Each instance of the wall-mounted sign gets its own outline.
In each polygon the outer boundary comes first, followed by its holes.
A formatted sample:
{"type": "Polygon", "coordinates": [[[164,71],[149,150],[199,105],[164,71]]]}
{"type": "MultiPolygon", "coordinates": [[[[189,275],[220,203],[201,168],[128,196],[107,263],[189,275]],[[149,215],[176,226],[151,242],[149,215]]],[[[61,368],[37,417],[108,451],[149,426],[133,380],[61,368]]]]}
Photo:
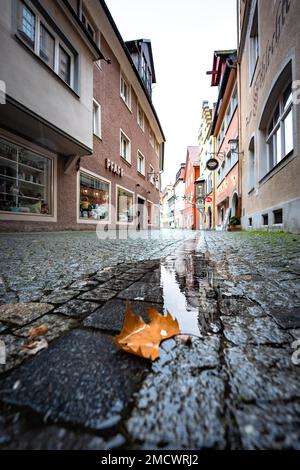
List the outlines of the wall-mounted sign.
{"type": "Polygon", "coordinates": [[[208,197],[205,198],[205,202],[209,203],[212,202],[212,198],[208,196],[208,197]]]}
{"type": "Polygon", "coordinates": [[[106,158],[105,161],[105,165],[106,169],[107,169],[113,173],[118,175],[121,177],[123,176],[124,172],[124,170],[117,164],[111,161],[110,159],[106,158]]]}
{"type": "Polygon", "coordinates": [[[219,166],[219,164],[218,160],[214,158],[210,158],[206,163],[206,167],[208,170],[213,171],[217,170],[219,166]]]}

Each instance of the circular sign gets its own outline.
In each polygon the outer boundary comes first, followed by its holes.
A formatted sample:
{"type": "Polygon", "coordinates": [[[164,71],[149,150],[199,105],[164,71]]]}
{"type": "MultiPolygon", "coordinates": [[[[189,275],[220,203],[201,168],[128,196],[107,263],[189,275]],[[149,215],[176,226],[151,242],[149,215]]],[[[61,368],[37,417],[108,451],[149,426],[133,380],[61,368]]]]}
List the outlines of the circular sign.
{"type": "Polygon", "coordinates": [[[210,158],[206,163],[206,167],[208,170],[213,171],[217,170],[219,166],[219,164],[218,160],[214,158],[210,158]]]}
{"type": "Polygon", "coordinates": [[[205,198],[205,201],[209,203],[212,202],[212,198],[208,196],[208,197],[205,198]]]}

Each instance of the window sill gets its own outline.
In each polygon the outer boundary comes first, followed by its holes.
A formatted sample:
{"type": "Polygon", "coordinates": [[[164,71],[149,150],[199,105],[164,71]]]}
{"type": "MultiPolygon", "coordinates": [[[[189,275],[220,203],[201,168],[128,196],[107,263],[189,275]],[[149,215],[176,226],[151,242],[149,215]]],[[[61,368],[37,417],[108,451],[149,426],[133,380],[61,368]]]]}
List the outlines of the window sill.
{"type": "Polygon", "coordinates": [[[39,57],[26,43],[22,38],[21,36],[16,33],[15,32],[15,37],[19,44],[26,49],[37,62],[41,65],[56,79],[70,92],[78,99],[80,98],[80,94],[76,91],[61,78],[58,74],[39,57]]]}
{"type": "Polygon", "coordinates": [[[146,179],[145,174],[144,174],[137,170],[138,175],[144,179],[146,179]]]}
{"type": "Polygon", "coordinates": [[[129,111],[132,115],[132,113],[131,106],[126,103],[126,102],[122,96],[120,94],[120,98],[123,103],[129,111]]]}
{"type": "Polygon", "coordinates": [[[248,192],[248,195],[250,195],[254,193],[255,187],[251,188],[248,192]]]}
{"type": "Polygon", "coordinates": [[[127,160],[121,155],[120,156],[121,160],[127,165],[130,167],[132,166],[131,162],[130,162],[127,160]]]}
{"type": "Polygon", "coordinates": [[[102,136],[98,135],[94,133],[93,132],[93,137],[97,138],[98,141],[99,139],[102,143],[103,138],[102,140],[102,136]]]}
{"type": "Polygon", "coordinates": [[[289,163],[295,158],[297,157],[297,153],[296,155],[293,150],[292,152],[291,152],[287,155],[277,164],[267,173],[259,180],[259,184],[261,185],[265,184],[268,180],[274,176],[289,163]]]}

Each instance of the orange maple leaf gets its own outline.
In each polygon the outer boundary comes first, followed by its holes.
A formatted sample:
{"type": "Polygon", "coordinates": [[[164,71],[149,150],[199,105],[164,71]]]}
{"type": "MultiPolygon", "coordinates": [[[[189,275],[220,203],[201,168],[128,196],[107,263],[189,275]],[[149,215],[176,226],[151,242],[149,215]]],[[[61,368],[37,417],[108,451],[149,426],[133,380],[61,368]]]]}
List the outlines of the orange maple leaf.
{"type": "Polygon", "coordinates": [[[172,317],[168,309],[166,317],[153,308],[146,308],[150,319],[150,324],[145,323],[141,317],[137,317],[133,312],[129,303],[127,303],[123,328],[120,334],[113,339],[119,348],[136,355],[153,361],[160,356],[159,346],[162,340],[167,339],[179,334],[179,328],[178,321],[172,317]]]}

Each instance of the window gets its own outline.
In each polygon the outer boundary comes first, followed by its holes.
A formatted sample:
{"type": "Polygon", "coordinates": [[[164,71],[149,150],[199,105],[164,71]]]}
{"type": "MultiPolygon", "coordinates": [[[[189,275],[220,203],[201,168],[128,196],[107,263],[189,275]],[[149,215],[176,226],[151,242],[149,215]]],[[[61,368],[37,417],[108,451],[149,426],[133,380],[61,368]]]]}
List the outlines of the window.
{"type": "Polygon", "coordinates": [[[58,75],[70,86],[71,59],[70,55],[66,52],[62,46],[59,46],[59,64],[58,75]]]}
{"type": "Polygon", "coordinates": [[[249,73],[250,83],[252,83],[252,81],[258,60],[259,56],[259,46],[258,23],[258,6],[256,5],[253,17],[252,24],[250,32],[250,39],[249,44],[250,56],[249,67],[250,65],[249,73]]]}
{"type": "Polygon", "coordinates": [[[52,191],[53,179],[53,160],[45,157],[35,152],[0,138],[0,211],[18,214],[43,215],[53,215],[53,195],[52,191]]]}
{"type": "Polygon", "coordinates": [[[225,162],[226,168],[226,173],[228,173],[231,169],[233,165],[232,164],[232,154],[230,150],[227,154],[226,159],[226,164],[225,162]]]}
{"type": "Polygon", "coordinates": [[[121,129],[120,142],[120,153],[121,157],[129,163],[131,163],[131,149],[130,140],[122,130],[121,129]]]}
{"type": "Polygon", "coordinates": [[[144,113],[139,104],[138,103],[137,112],[137,120],[138,124],[143,131],[144,131],[144,113]]]}
{"type": "Polygon", "coordinates": [[[283,222],[283,213],[282,209],[278,209],[280,210],[274,210],[273,212],[274,224],[282,224],[283,222]]]}
{"type": "Polygon", "coordinates": [[[80,205],[79,210],[80,218],[86,220],[98,220],[109,221],[109,189],[110,191],[109,183],[101,179],[95,177],[83,172],[80,172],[80,205]]]}
{"type": "Polygon", "coordinates": [[[150,127],[149,136],[149,141],[152,147],[154,148],[154,143],[155,139],[154,134],[151,128],[150,127]]]}
{"type": "Polygon", "coordinates": [[[130,86],[126,80],[123,75],[121,75],[120,84],[120,95],[121,97],[128,107],[129,109],[130,107],[130,86]]]}
{"type": "Polygon", "coordinates": [[[233,114],[238,104],[238,98],[237,87],[235,87],[235,88],[232,95],[231,102],[231,110],[232,114],[233,114]]]}
{"type": "Polygon", "coordinates": [[[46,27],[41,23],[40,26],[40,49],[39,54],[42,59],[43,60],[48,64],[51,69],[54,69],[54,61],[55,45],[55,41],[54,37],[50,34],[46,27]]]}
{"type": "Polygon", "coordinates": [[[268,126],[267,129],[267,138],[266,140],[268,148],[268,169],[269,171],[281,161],[286,156],[293,151],[294,147],[293,126],[293,113],[292,90],[290,83],[281,96],[276,106],[268,126]]]}
{"type": "Polygon", "coordinates": [[[101,107],[98,102],[94,99],[93,102],[93,134],[99,137],[101,137],[101,107]]]}
{"type": "Polygon", "coordinates": [[[81,20],[88,33],[91,37],[91,38],[95,40],[95,35],[96,35],[94,26],[92,26],[92,22],[88,19],[88,15],[89,16],[85,8],[82,8],[81,15],[81,20]]]}
{"type": "Polygon", "coordinates": [[[268,214],[263,214],[262,217],[262,225],[264,226],[268,226],[268,214]]]}
{"type": "Polygon", "coordinates": [[[155,178],[154,169],[152,165],[150,165],[149,168],[149,179],[150,183],[154,185],[155,183],[155,178]]]}
{"type": "Polygon", "coordinates": [[[133,222],[133,193],[130,192],[122,188],[118,187],[117,188],[117,221],[120,222],[130,223],[133,222]]]}
{"type": "Polygon", "coordinates": [[[18,23],[17,32],[18,36],[26,45],[30,47],[39,58],[46,64],[66,83],[74,89],[75,61],[75,56],[69,51],[67,47],[58,35],[50,27],[35,8],[29,8],[27,4],[19,0],[18,7],[18,23]]]}
{"type": "Polygon", "coordinates": [[[250,218],[249,217],[248,222],[249,227],[252,227],[252,218],[250,218]]]}
{"type": "Polygon", "coordinates": [[[140,151],[138,151],[137,158],[137,171],[143,175],[145,174],[145,158],[140,151]]]}
{"type": "Polygon", "coordinates": [[[19,2],[18,23],[18,30],[20,34],[21,34],[23,38],[32,49],[34,49],[35,43],[36,16],[30,8],[23,2],[19,2]]]}
{"type": "Polygon", "coordinates": [[[255,184],[255,148],[254,137],[252,137],[252,138],[249,145],[248,156],[248,190],[249,192],[254,188],[255,184]]]}
{"type": "Polygon", "coordinates": [[[155,152],[158,157],[159,155],[159,144],[155,138],[155,152]]]}

